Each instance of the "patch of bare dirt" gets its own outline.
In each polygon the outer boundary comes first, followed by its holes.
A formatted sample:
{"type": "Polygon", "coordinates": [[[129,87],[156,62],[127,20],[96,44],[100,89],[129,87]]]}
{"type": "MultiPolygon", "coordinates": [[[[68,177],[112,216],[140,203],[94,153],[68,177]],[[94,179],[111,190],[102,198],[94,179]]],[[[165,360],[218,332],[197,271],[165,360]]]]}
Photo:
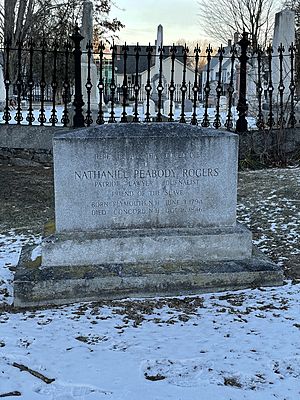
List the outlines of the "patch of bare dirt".
{"type": "Polygon", "coordinates": [[[36,167],[31,167],[0,165],[0,232],[4,233],[11,230],[17,230],[23,232],[30,232],[36,234],[41,234],[44,224],[49,220],[54,219],[54,204],[53,173],[52,168],[36,167]]]}

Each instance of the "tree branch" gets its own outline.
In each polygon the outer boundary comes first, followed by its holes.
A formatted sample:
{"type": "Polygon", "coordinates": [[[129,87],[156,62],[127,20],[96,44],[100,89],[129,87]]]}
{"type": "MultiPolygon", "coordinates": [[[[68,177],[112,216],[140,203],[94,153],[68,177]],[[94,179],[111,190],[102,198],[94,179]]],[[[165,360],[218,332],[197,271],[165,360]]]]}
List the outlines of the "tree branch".
{"type": "Polygon", "coordinates": [[[33,370],[22,364],[19,364],[15,362],[12,365],[17,368],[21,370],[19,371],[24,371],[28,372],[32,375],[43,381],[47,384],[49,384],[55,381],[55,379],[52,379],[48,378],[42,374],[34,370],[33,370]]]}

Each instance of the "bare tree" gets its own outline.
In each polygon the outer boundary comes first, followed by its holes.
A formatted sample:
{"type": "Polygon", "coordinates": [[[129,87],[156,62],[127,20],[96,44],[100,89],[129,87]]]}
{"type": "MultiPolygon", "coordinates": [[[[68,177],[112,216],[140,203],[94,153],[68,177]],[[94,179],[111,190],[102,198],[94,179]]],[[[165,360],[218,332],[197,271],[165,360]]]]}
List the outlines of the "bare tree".
{"type": "MultiPolygon", "coordinates": [[[[28,37],[36,37],[40,38],[43,35],[60,40],[62,36],[66,37],[70,32],[75,22],[79,22],[83,3],[83,0],[4,0],[0,9],[0,35],[5,39],[9,39],[14,47],[18,40],[24,41],[28,37]]],[[[116,32],[124,25],[116,19],[110,20],[108,16],[113,2],[112,0],[94,0],[95,22],[95,26],[100,34],[104,35],[108,32],[116,32]]]]}
{"type": "MultiPolygon", "coordinates": [[[[195,59],[194,50],[197,46],[197,44],[200,49],[200,56],[199,63],[198,65],[200,69],[205,65],[207,61],[206,57],[207,55],[206,50],[210,42],[206,39],[190,40],[186,40],[183,38],[181,38],[176,41],[176,45],[184,46],[186,44],[189,49],[189,51],[187,61],[187,65],[192,68],[194,68],[195,64],[195,59]]],[[[213,54],[215,54],[217,50],[215,50],[213,54]]]]}
{"type": "Polygon", "coordinates": [[[32,23],[34,10],[34,0],[4,0],[4,5],[1,11],[1,30],[2,36],[9,40],[13,43],[16,36],[22,39],[28,28],[32,23]]]}
{"type": "Polygon", "coordinates": [[[233,38],[234,33],[237,32],[240,34],[245,30],[250,34],[249,38],[254,49],[258,44],[265,45],[269,38],[271,32],[277,1],[271,0],[198,0],[201,27],[210,37],[219,41],[225,42],[229,39],[233,38]]]}
{"type": "MultiPolygon", "coordinates": [[[[13,51],[10,52],[9,75],[12,83],[16,81],[17,73],[17,58],[18,54],[16,50],[19,41],[25,43],[31,37],[38,47],[41,41],[44,36],[49,44],[55,40],[62,45],[69,39],[70,35],[73,31],[75,22],[80,24],[82,8],[84,0],[4,0],[0,1],[0,38],[9,43],[13,51]]],[[[94,26],[102,37],[108,32],[115,32],[124,26],[117,19],[109,20],[109,13],[114,0],[94,0],[95,23],[94,26]]],[[[37,51],[34,66],[34,70],[39,71],[40,64],[39,63],[40,55],[37,51]]],[[[22,56],[27,57],[29,53],[25,52],[22,56]]],[[[46,62],[46,74],[48,65],[46,62]]],[[[59,63],[58,68],[62,67],[59,63]]]]}

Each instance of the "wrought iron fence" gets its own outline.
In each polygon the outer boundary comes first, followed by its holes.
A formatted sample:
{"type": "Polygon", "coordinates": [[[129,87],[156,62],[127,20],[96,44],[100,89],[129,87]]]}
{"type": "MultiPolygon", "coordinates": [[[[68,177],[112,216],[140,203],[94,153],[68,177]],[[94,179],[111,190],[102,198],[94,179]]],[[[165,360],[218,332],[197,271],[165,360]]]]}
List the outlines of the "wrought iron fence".
{"type": "Polygon", "coordinates": [[[221,46],[215,53],[210,45],[206,48],[204,56],[198,45],[194,50],[185,46],[162,47],[157,50],[152,46],[121,46],[111,45],[108,53],[103,41],[96,48],[89,42],[86,49],[82,49],[80,45],[82,37],[77,26],[72,37],[61,46],[55,41],[51,43],[44,39],[37,45],[31,40],[25,43],[18,42],[14,48],[8,41],[3,47],[5,100],[2,105],[3,110],[2,123],[29,124],[73,126],[77,127],[108,123],[176,121],[183,123],[199,124],[205,127],[224,128],[241,132],[251,128],[265,129],[277,126],[285,126],[294,127],[297,122],[296,114],[295,75],[295,47],[292,43],[287,52],[282,45],[276,50],[270,46],[265,51],[260,48],[251,50],[245,33],[239,42],[233,45],[221,46]],[[278,70],[274,75],[275,64],[278,70]],[[278,81],[274,82],[275,75],[278,81]]]}

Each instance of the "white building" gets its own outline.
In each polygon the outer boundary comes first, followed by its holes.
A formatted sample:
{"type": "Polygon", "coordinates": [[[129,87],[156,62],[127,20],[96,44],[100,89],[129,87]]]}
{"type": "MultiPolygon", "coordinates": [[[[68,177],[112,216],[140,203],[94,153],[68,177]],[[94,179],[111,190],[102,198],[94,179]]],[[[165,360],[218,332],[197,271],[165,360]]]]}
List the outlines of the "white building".
{"type": "MultiPolygon", "coordinates": [[[[232,43],[229,39],[228,45],[223,48],[224,50],[222,63],[221,68],[221,78],[220,75],[220,54],[216,53],[212,56],[209,68],[209,84],[210,88],[209,99],[209,106],[215,106],[217,97],[216,89],[220,81],[222,90],[221,92],[221,96],[228,96],[228,89],[230,85],[232,72],[233,72],[232,81],[234,90],[233,97],[233,105],[236,105],[237,101],[238,81],[238,75],[237,70],[239,62],[236,57],[233,63],[233,71],[232,68],[232,62],[231,55],[232,43]]],[[[204,103],[205,97],[205,88],[207,84],[207,72],[208,64],[206,64],[202,70],[201,82],[202,90],[202,94],[201,99],[204,103]]],[[[234,41],[237,42],[237,36],[234,41]]]]}
{"type": "MultiPolygon", "coordinates": [[[[143,45],[140,47],[138,67],[138,83],[141,87],[139,98],[142,101],[146,99],[146,92],[145,87],[147,83],[148,74],[147,46],[143,45]]],[[[183,81],[183,71],[184,67],[183,60],[183,46],[177,46],[177,51],[174,63],[174,74],[173,79],[176,90],[175,91],[174,100],[178,102],[181,97],[181,93],[180,88],[183,81]]],[[[135,46],[127,46],[129,47],[126,65],[126,76],[129,89],[129,100],[134,93],[133,88],[136,78],[136,67],[135,46]]],[[[171,80],[172,61],[170,51],[171,46],[163,46],[164,51],[162,63],[163,81],[164,90],[163,93],[165,97],[169,98],[169,92],[168,88],[170,84],[171,80]]],[[[117,54],[115,64],[115,81],[118,88],[117,90],[122,94],[122,87],[124,80],[124,59],[122,50],[122,46],[117,46],[117,54]]],[[[187,98],[188,95],[193,96],[192,89],[195,78],[195,71],[187,65],[185,79],[188,89],[187,98]]],[[[150,80],[152,87],[153,85],[153,79],[157,73],[157,62],[155,63],[159,56],[155,54],[156,45],[152,45],[153,49],[150,66],[150,80]]]]}

